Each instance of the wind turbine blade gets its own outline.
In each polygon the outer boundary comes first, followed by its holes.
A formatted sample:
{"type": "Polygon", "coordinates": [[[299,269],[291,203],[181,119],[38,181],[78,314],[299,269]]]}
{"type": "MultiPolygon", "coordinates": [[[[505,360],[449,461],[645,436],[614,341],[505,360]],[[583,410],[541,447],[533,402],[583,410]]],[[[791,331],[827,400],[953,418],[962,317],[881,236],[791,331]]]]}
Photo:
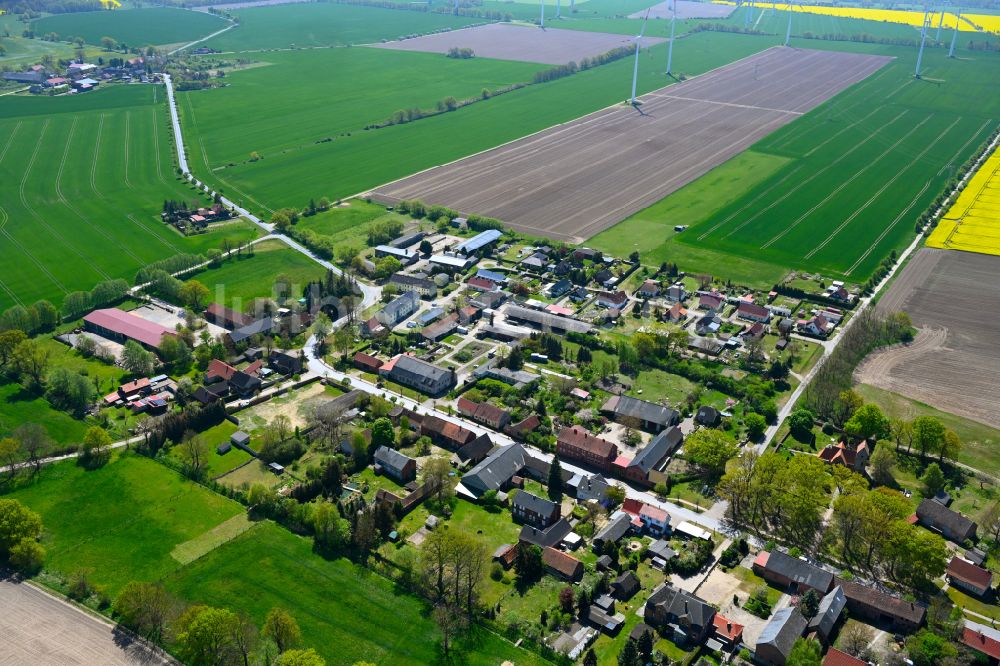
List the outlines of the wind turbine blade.
{"type": "Polygon", "coordinates": [[[649,14],[649,10],[648,8],[641,27],[641,30],[638,36],[638,39],[641,39],[644,34],[644,32],[648,18],[649,14]]]}

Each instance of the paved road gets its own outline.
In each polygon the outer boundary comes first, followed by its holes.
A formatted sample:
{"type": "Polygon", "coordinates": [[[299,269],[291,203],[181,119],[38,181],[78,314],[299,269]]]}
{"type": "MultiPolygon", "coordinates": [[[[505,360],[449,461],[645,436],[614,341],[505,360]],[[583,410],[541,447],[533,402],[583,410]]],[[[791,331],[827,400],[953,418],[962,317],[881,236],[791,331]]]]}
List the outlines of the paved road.
{"type": "Polygon", "coordinates": [[[113,625],[29,584],[0,579],[0,664],[29,664],[33,666],[66,665],[70,664],[112,666],[172,666],[178,663],[157,649],[149,647],[113,625]]]}
{"type": "MultiPolygon", "coordinates": [[[[207,185],[196,179],[190,170],[183,138],[182,129],[177,108],[172,80],[169,74],[162,73],[167,93],[178,163],[184,177],[211,196],[217,195],[207,185]]],[[[226,197],[219,195],[220,203],[256,225],[266,233],[267,237],[277,239],[327,269],[339,275],[343,272],[332,263],[319,257],[301,244],[282,234],[275,234],[275,226],[262,220],[226,197]]],[[[362,295],[362,300],[358,307],[360,311],[381,300],[381,287],[358,282],[362,295]]],[[[340,325],[345,324],[346,316],[334,323],[340,325]]]]}

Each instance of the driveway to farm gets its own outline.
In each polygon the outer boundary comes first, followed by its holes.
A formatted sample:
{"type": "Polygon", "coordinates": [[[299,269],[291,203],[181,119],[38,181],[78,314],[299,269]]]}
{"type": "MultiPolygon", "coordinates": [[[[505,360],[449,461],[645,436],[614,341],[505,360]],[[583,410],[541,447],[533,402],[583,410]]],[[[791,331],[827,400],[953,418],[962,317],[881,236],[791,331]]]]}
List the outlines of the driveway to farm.
{"type": "Polygon", "coordinates": [[[0,580],[0,622],[0,664],[100,664],[104,666],[171,665],[178,664],[167,655],[109,623],[82,610],[27,583],[18,583],[8,580],[0,580]]]}
{"type": "MultiPolygon", "coordinates": [[[[276,234],[273,225],[262,220],[226,197],[219,195],[219,199],[224,206],[234,211],[266,232],[267,236],[281,241],[291,248],[338,275],[342,274],[341,270],[330,262],[319,257],[299,243],[282,234],[276,234]]],[[[165,82],[179,168],[187,179],[214,198],[217,194],[205,184],[195,178],[191,172],[188,164],[172,81],[170,74],[161,74],[165,82]]],[[[357,283],[362,293],[362,300],[357,309],[362,311],[381,299],[382,288],[358,281],[357,283]]],[[[335,326],[346,323],[346,316],[334,322],[335,326]]]]}

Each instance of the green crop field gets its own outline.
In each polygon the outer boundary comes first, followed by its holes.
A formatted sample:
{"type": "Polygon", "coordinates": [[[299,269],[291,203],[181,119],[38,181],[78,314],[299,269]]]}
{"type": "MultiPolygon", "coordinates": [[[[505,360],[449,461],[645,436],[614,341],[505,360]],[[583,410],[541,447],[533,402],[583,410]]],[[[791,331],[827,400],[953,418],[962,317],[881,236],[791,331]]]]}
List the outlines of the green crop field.
{"type": "Polygon", "coordinates": [[[245,305],[255,298],[273,298],[273,286],[277,276],[285,276],[291,285],[292,293],[300,295],[306,283],[323,277],[325,270],[306,256],[290,248],[283,242],[269,239],[256,245],[252,256],[245,255],[228,259],[220,267],[208,269],[189,276],[205,285],[211,292],[211,301],[242,311],[245,305]]]}
{"type": "Polygon", "coordinates": [[[102,38],[107,36],[130,46],[162,45],[193,41],[222,29],[229,24],[226,20],[208,13],[167,7],[151,7],[140,9],[124,9],[108,11],[78,12],[51,15],[33,22],[32,27],[37,36],[53,32],[65,39],[80,37],[90,44],[99,45],[102,38]]]}
{"type": "Polygon", "coordinates": [[[89,471],[69,461],[46,466],[36,479],[6,495],[19,500],[41,515],[45,527],[42,542],[47,551],[46,567],[67,575],[85,567],[93,570],[92,580],[113,594],[130,580],[155,581],[182,565],[170,555],[174,548],[201,535],[243,511],[239,504],[189,481],[177,473],[153,461],[134,454],[122,454],[102,468],[89,471]]]}
{"type": "Polygon", "coordinates": [[[923,81],[912,78],[916,55],[912,48],[796,39],[794,46],[851,50],[892,55],[897,59],[872,76],[753,146],[753,154],[783,158],[785,163],[762,180],[761,173],[749,170],[717,189],[712,172],[598,237],[598,245],[612,247],[629,238],[652,237],[663,239],[641,251],[645,261],[654,265],[670,259],[690,268],[714,258],[713,274],[750,282],[761,263],[865,279],[892,249],[900,249],[912,241],[914,222],[948,182],[952,168],[961,165],[1000,122],[1000,100],[990,92],[1000,76],[1000,57],[992,52],[950,61],[940,50],[925,53],[923,81]],[[727,205],[706,207],[699,219],[684,212],[689,202],[712,192],[727,205]],[[676,236],[672,230],[677,223],[693,225],[676,236]],[[749,272],[741,265],[753,261],[749,272]],[[675,211],[684,213],[679,223],[675,211]]]}
{"type": "Polygon", "coordinates": [[[0,104],[0,254],[5,261],[0,277],[0,308],[47,298],[58,306],[67,292],[91,289],[97,282],[111,278],[132,279],[139,267],[182,252],[201,252],[220,245],[224,237],[245,241],[256,232],[243,222],[225,224],[215,232],[186,238],[161,223],[159,216],[164,198],[195,200],[195,191],[174,176],[172,140],[161,87],[149,85],[131,85],[97,91],[77,97],[36,98],[6,97],[0,104]]]}
{"type": "Polygon", "coordinates": [[[342,140],[345,133],[361,131],[365,125],[386,120],[397,110],[413,108],[434,109],[437,102],[449,96],[462,99],[478,96],[484,87],[491,89],[531,79],[544,65],[480,59],[456,60],[437,54],[403,52],[369,48],[341,48],[254,55],[268,65],[229,73],[226,88],[179,93],[179,102],[192,131],[212,168],[245,163],[253,150],[266,160],[310,150],[324,139],[342,140]]]}
{"type": "MultiPolygon", "coordinates": [[[[396,589],[389,581],[344,559],[324,560],[312,551],[311,540],[293,535],[272,523],[262,523],[167,578],[166,584],[175,594],[192,602],[240,609],[260,623],[271,607],[288,607],[302,628],[304,644],[315,648],[330,665],[349,665],[363,659],[384,666],[397,666],[439,663],[438,633],[423,601],[396,589]]],[[[461,640],[452,662],[478,666],[494,665],[509,660],[521,666],[549,663],[488,632],[476,630],[461,640]]]]}
{"type": "MultiPolygon", "coordinates": [[[[332,142],[317,143],[212,173],[219,164],[200,150],[203,142],[213,140],[202,128],[199,93],[181,96],[181,105],[194,169],[224,192],[263,212],[286,205],[302,207],[310,198],[348,196],[444,162],[450,161],[574,118],[621,101],[628,95],[633,61],[625,59],[545,84],[534,85],[458,109],[451,113],[376,130],[362,131],[360,121],[348,135],[337,136],[332,142]]],[[[690,74],[700,73],[772,46],[773,38],[703,32],[678,42],[674,53],[676,70],[690,74]]],[[[641,53],[639,91],[650,91],[668,83],[662,71],[666,61],[666,47],[662,45],[641,53]]],[[[286,131],[284,123],[257,121],[255,114],[243,114],[243,135],[286,131]]],[[[253,143],[245,143],[237,152],[243,157],[255,149],[253,143]]],[[[353,113],[359,119],[379,115],[353,113]]],[[[301,98],[306,91],[288,93],[301,98]]],[[[415,59],[419,54],[408,53],[405,57],[415,59]]],[[[240,83],[234,75],[234,91],[240,83]]],[[[308,95],[317,92],[309,85],[308,95]]]]}
{"type": "Polygon", "coordinates": [[[231,12],[241,21],[239,26],[207,41],[205,46],[222,51],[239,51],[296,47],[341,46],[390,40],[409,35],[452,29],[483,22],[481,19],[467,18],[431,12],[404,11],[327,3],[306,3],[237,9],[231,12]]]}

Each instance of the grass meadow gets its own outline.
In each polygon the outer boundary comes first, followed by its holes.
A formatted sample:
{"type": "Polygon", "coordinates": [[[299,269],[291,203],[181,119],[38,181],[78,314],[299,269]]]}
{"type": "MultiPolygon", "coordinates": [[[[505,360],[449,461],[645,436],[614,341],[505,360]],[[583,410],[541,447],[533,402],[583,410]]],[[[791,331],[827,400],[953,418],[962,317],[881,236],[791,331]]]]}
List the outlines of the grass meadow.
{"type": "Polygon", "coordinates": [[[914,222],[944,188],[954,169],[964,163],[994,128],[1000,115],[1000,100],[989,91],[1000,75],[1000,57],[991,52],[950,60],[940,50],[925,53],[923,80],[914,79],[915,52],[905,47],[810,40],[792,40],[796,47],[840,49],[891,55],[897,59],[862,82],[754,145],[751,150],[694,182],[597,237],[597,244],[610,250],[642,238],[660,238],[640,252],[650,265],[672,260],[689,269],[711,266],[713,274],[761,287],[781,276],[774,269],[803,269],[864,280],[891,250],[904,248],[912,239],[914,222]],[[674,224],[691,224],[683,233],[673,234],[674,224]],[[741,162],[761,166],[735,173],[741,162]],[[697,202],[714,202],[702,209],[697,202]]]}
{"type": "Polygon", "coordinates": [[[171,44],[192,41],[222,29],[229,24],[226,20],[208,13],[169,7],[147,7],[149,8],[67,13],[46,16],[33,22],[32,27],[37,36],[53,32],[65,39],[80,37],[89,44],[100,45],[101,39],[106,36],[133,47],[171,44]]]}
{"type": "Polygon", "coordinates": [[[223,51],[238,51],[351,45],[390,40],[404,36],[458,28],[482,22],[483,20],[429,12],[405,11],[328,3],[308,3],[304,4],[268,6],[231,10],[240,20],[239,26],[207,41],[206,46],[223,51]]]}
{"type": "MultiPolygon", "coordinates": [[[[228,194],[263,213],[285,205],[302,206],[311,198],[349,196],[427,168],[477,152],[622,101],[629,93],[633,61],[625,59],[552,82],[531,86],[441,115],[376,130],[362,131],[363,122],[357,123],[354,130],[329,142],[315,143],[215,172],[208,180],[228,194]]],[[[758,37],[705,32],[678,42],[674,53],[677,72],[700,73],[772,46],[772,40],[758,37]]],[[[216,90],[205,94],[183,94],[180,103],[195,170],[207,174],[219,164],[211,152],[200,149],[213,140],[203,128],[200,107],[218,108],[209,98],[216,90]]],[[[641,53],[639,91],[646,92],[665,85],[666,47],[662,45],[641,53]]],[[[334,105],[341,89],[332,85],[324,95],[318,92],[312,80],[296,76],[270,94],[296,98],[312,95],[334,105]]],[[[285,133],[284,124],[258,120],[256,114],[243,114],[239,134],[252,137],[267,131],[285,133]]],[[[385,107],[395,109],[412,105],[409,92],[385,107]]],[[[255,144],[245,141],[231,151],[247,157],[255,144]]],[[[234,96],[242,84],[235,74],[231,82],[234,96]]],[[[303,53],[301,62],[306,65],[314,53],[303,53]]],[[[391,88],[398,92],[407,88],[401,81],[391,88]]],[[[366,120],[382,116],[371,113],[357,116],[366,120]]],[[[385,72],[382,85],[393,85],[385,72]]],[[[403,56],[414,61],[419,54],[409,53],[403,56]]],[[[457,63],[461,65],[476,65],[475,60],[457,63]]],[[[438,56],[438,68],[448,59],[438,56]]]]}
{"type": "Polygon", "coordinates": [[[172,141],[161,87],[149,85],[131,85],[97,91],[78,97],[37,98],[7,97],[0,105],[0,254],[6,261],[0,276],[0,309],[45,298],[58,306],[66,293],[91,289],[97,282],[112,278],[132,279],[139,267],[178,253],[197,252],[220,246],[224,237],[242,242],[257,233],[243,222],[229,223],[208,234],[185,237],[161,223],[159,216],[164,198],[196,200],[194,189],[181,183],[174,174],[172,141]]]}
{"type": "MultiPolygon", "coordinates": [[[[345,559],[325,560],[313,552],[311,540],[296,536],[271,522],[248,523],[243,506],[195,484],[154,461],[132,454],[118,454],[106,466],[89,472],[70,461],[46,466],[36,478],[3,495],[17,499],[41,515],[45,526],[42,542],[47,551],[46,568],[65,577],[81,569],[90,569],[90,579],[114,596],[130,580],[163,581],[169,590],[187,603],[206,603],[246,613],[259,624],[273,606],[289,609],[302,627],[304,643],[320,652],[331,666],[371,659],[384,666],[442,663],[437,647],[438,633],[425,602],[395,587],[390,581],[345,559]]],[[[464,634],[451,663],[491,666],[506,659],[525,666],[539,666],[548,662],[487,631],[477,630],[464,634]]]]}
{"type": "Polygon", "coordinates": [[[210,301],[242,311],[246,304],[257,298],[274,298],[273,287],[278,276],[286,276],[292,286],[292,293],[299,295],[307,282],[322,278],[325,272],[323,268],[302,254],[290,248],[281,241],[269,239],[255,245],[253,256],[233,257],[225,261],[217,268],[208,269],[189,276],[205,285],[211,292],[210,301]]]}

